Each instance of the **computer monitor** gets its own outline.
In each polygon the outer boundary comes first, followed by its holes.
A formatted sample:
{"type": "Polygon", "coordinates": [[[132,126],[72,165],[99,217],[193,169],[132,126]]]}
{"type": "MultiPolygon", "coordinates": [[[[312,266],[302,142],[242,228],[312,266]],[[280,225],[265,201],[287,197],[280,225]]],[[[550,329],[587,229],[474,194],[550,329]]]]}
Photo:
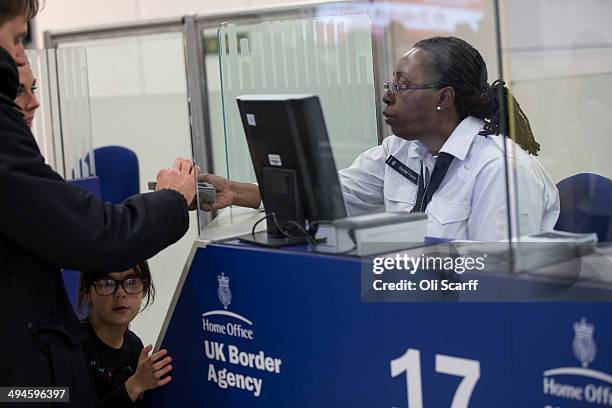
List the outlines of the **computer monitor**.
{"type": "Polygon", "coordinates": [[[268,246],[293,245],[308,242],[305,231],[314,235],[316,222],[345,218],[347,214],[319,98],[312,95],[245,95],[237,98],[238,105],[251,157],[267,216],[267,233],[252,234],[240,238],[253,243],[268,246]]]}

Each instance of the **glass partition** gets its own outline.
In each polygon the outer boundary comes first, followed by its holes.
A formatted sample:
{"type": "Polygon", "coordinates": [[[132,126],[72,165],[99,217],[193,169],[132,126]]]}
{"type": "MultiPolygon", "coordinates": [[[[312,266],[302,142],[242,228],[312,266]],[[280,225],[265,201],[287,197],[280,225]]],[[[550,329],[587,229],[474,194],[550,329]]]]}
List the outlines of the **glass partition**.
{"type": "MultiPolygon", "coordinates": [[[[372,22],[372,31],[374,43],[375,71],[378,82],[389,80],[397,62],[416,42],[422,39],[435,36],[454,36],[463,39],[475,47],[482,55],[487,65],[489,76],[489,81],[493,81],[499,77],[499,61],[497,53],[495,0],[393,0],[395,1],[347,2],[333,2],[317,5],[315,16],[332,15],[349,15],[364,14],[369,16],[372,22]]],[[[384,108],[381,91],[376,94],[379,109],[380,142],[386,136],[391,135],[391,130],[380,113],[384,108]]]]}
{"type": "MultiPolygon", "coordinates": [[[[343,126],[344,136],[335,129],[330,131],[338,169],[347,167],[358,154],[380,143],[384,137],[391,134],[390,128],[384,124],[381,82],[390,78],[396,62],[418,39],[435,35],[455,35],[466,36],[481,50],[487,61],[491,78],[497,77],[497,57],[495,43],[495,20],[491,1],[478,0],[471,2],[430,2],[412,1],[388,3],[354,2],[335,2],[315,4],[306,8],[286,9],[282,8],[233,14],[223,17],[229,21],[237,21],[236,25],[222,24],[225,43],[221,48],[211,28],[201,29],[204,55],[206,94],[210,124],[214,170],[218,174],[245,181],[255,181],[243,134],[226,140],[220,131],[224,125],[221,120],[221,76],[227,77],[223,87],[232,86],[233,98],[241,93],[259,91],[267,93],[290,92],[293,79],[300,73],[292,68],[294,64],[306,81],[309,65],[301,65],[302,57],[308,53],[307,42],[295,42],[306,39],[303,28],[293,29],[291,16],[308,15],[341,21],[343,16],[366,14],[370,23],[369,38],[365,42],[368,50],[366,63],[371,63],[372,74],[369,78],[368,90],[344,90],[345,101],[360,96],[355,93],[360,92],[374,103],[370,107],[377,116],[377,122],[369,122],[370,130],[359,122],[363,117],[355,115],[334,116],[336,123],[329,123],[327,111],[329,107],[324,106],[328,127],[343,126]],[[265,47],[258,51],[256,42],[266,41],[273,44],[277,35],[279,45],[289,48],[276,58],[288,58],[288,62],[282,66],[283,81],[287,80],[287,86],[276,84],[268,80],[278,74],[271,59],[266,61],[269,71],[262,71],[259,80],[250,63],[257,64],[257,55],[242,54],[242,44],[246,42],[246,52],[265,54],[265,47]],[[229,150],[241,148],[240,159],[226,158],[226,146],[229,150]],[[212,50],[220,50],[221,68],[213,60],[212,50]],[[246,20],[253,15],[265,23],[254,24],[246,20]],[[228,63],[231,57],[236,59],[233,66],[228,63]],[[238,85],[230,80],[234,77],[238,79],[238,85]],[[246,35],[257,34],[261,39],[246,35]],[[228,163],[227,169],[219,164],[228,163]],[[283,19],[271,20],[280,15],[283,19]],[[250,84],[252,77],[256,84],[250,84]]],[[[231,116],[226,122],[228,134],[232,134],[232,124],[238,124],[238,130],[242,132],[235,105],[225,113],[231,116]]],[[[329,63],[325,62],[314,68],[313,74],[321,72],[328,76],[329,63]]],[[[218,17],[200,16],[197,21],[204,28],[218,17]]],[[[359,56],[352,56],[347,52],[346,60],[358,69],[359,56]]],[[[341,58],[333,67],[331,71],[344,69],[341,58]]],[[[340,28],[330,34],[332,39],[342,32],[340,28]]],[[[327,33],[323,29],[321,39],[327,39],[327,33]]],[[[329,92],[332,98],[341,95],[335,92],[329,92]]],[[[347,50],[350,43],[339,45],[347,50]]],[[[295,87],[305,86],[296,81],[295,87]]],[[[328,58],[323,52],[319,58],[328,58]]]]}
{"type": "MultiPolygon", "coordinates": [[[[612,143],[609,136],[612,132],[612,103],[606,93],[612,84],[612,30],[605,16],[612,12],[612,4],[595,0],[580,2],[563,1],[563,8],[554,2],[539,0],[528,5],[521,2],[507,2],[505,11],[507,16],[504,55],[507,67],[506,80],[527,116],[535,138],[541,147],[537,158],[559,191],[559,197],[548,197],[551,202],[555,201],[560,210],[558,220],[550,226],[560,230],[580,233],[596,233],[600,242],[612,242],[612,164],[609,159],[612,143]]],[[[526,220],[529,204],[528,193],[521,189],[521,184],[517,181],[515,185],[515,222],[518,236],[530,233],[526,220]]],[[[515,162],[512,170],[518,180],[521,171],[515,162]]],[[[512,112],[511,125],[517,122],[518,112],[512,112]]],[[[512,136],[517,137],[517,125],[512,136]]]]}
{"type": "Polygon", "coordinates": [[[378,137],[376,119],[370,19],[366,16],[271,21],[249,24],[223,24],[219,30],[219,55],[225,129],[225,143],[227,151],[227,173],[229,178],[241,181],[255,181],[247,145],[235,98],[245,94],[310,94],[319,96],[324,114],[337,168],[347,168],[358,154],[376,145],[378,137]]]}
{"type": "Polygon", "coordinates": [[[26,52],[33,78],[36,80],[37,86],[36,98],[40,106],[36,111],[31,130],[36,140],[40,150],[45,160],[54,170],[63,175],[65,173],[63,163],[60,132],[59,131],[59,121],[53,118],[53,108],[57,109],[58,98],[57,91],[57,87],[52,87],[51,83],[58,80],[49,74],[50,68],[56,64],[49,64],[49,55],[53,55],[52,51],[46,52],[42,50],[29,50],[26,52]]]}
{"type": "Polygon", "coordinates": [[[110,145],[119,145],[135,151],[139,161],[141,191],[146,193],[148,181],[153,181],[159,169],[169,167],[175,157],[192,157],[185,69],[185,62],[182,33],[173,32],[61,43],[61,47],[77,45],[86,49],[89,61],[89,81],[91,100],[92,137],[94,148],[110,145]]]}
{"type": "MultiPolygon", "coordinates": [[[[313,19],[294,19],[222,24],[218,30],[217,41],[209,43],[218,49],[218,78],[208,78],[208,97],[212,99],[218,94],[217,107],[210,103],[211,112],[218,109],[221,117],[211,116],[211,129],[215,129],[215,122],[222,118],[220,132],[212,132],[212,146],[215,168],[219,173],[233,180],[245,182],[256,182],[254,173],[235,97],[247,94],[303,94],[316,95],[320,98],[337,168],[348,167],[359,153],[377,145],[379,136],[376,119],[376,103],[372,51],[372,39],[370,20],[367,16],[329,17],[313,19]],[[226,168],[222,169],[219,163],[226,163],[226,168]]],[[[239,208],[229,210],[241,212],[239,208]]],[[[207,70],[214,72],[214,67],[207,70]]]]}
{"type": "Polygon", "coordinates": [[[206,78],[205,82],[207,91],[206,96],[209,111],[211,143],[209,148],[212,154],[212,160],[215,173],[224,177],[228,177],[225,145],[225,139],[223,115],[223,108],[221,86],[221,79],[217,36],[219,27],[204,29],[202,35],[204,47],[204,65],[206,69],[206,78]]]}
{"type": "Polygon", "coordinates": [[[91,127],[89,88],[88,83],[88,63],[85,48],[71,47],[57,50],[39,50],[27,52],[33,76],[37,81],[38,95],[40,106],[32,124],[32,130],[40,149],[48,164],[69,180],[88,177],[95,175],[95,168],[91,127]]]}
{"type": "Polygon", "coordinates": [[[514,106],[509,113],[510,136],[518,144],[524,136],[527,123],[539,148],[537,155],[515,154],[509,162],[509,173],[511,205],[511,223],[516,243],[515,268],[531,264],[536,258],[554,264],[545,273],[574,282],[590,281],[596,284],[612,282],[612,258],[610,254],[612,235],[612,163],[608,157],[612,147],[612,104],[607,95],[612,83],[612,31],[607,18],[612,12],[612,3],[593,0],[579,2],[538,0],[531,2],[502,1],[503,35],[499,45],[504,63],[504,79],[520,106],[514,106]],[[570,268],[555,264],[561,259],[574,258],[570,268]],[[534,221],[539,221],[541,230],[557,230],[535,236],[539,232],[534,221]]]}

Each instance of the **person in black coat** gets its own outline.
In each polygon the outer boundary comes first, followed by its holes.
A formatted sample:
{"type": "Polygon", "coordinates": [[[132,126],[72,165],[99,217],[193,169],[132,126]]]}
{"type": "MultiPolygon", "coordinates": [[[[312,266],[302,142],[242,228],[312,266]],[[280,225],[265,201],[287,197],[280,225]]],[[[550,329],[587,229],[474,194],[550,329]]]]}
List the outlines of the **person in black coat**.
{"type": "Polygon", "coordinates": [[[188,205],[195,197],[195,169],[192,162],[184,159],[175,160],[173,168],[160,171],[157,178],[157,192],[133,196],[120,205],[105,204],[88,192],[68,183],[46,164],[28,127],[14,102],[18,86],[17,63],[26,64],[21,41],[27,29],[27,21],[37,13],[38,0],[1,0],[0,5],[0,288],[3,292],[0,296],[0,387],[69,386],[69,407],[94,407],[94,391],[81,344],[87,337],[73,311],[63,284],[61,268],[93,271],[124,270],[153,255],[182,237],[188,229],[188,205]]]}

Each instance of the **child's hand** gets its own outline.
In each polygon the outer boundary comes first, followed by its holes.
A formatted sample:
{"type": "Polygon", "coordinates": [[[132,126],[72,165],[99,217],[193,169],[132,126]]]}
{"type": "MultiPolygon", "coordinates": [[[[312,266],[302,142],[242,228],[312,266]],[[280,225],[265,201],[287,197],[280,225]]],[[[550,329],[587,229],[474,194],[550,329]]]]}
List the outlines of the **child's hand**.
{"type": "Polygon", "coordinates": [[[171,381],[172,377],[168,376],[163,379],[159,379],[173,369],[170,363],[172,360],[171,356],[163,357],[167,355],[167,351],[163,349],[149,356],[149,354],[152,349],[152,344],[143,348],[139,357],[139,362],[136,371],[125,383],[126,390],[133,402],[145,391],[165,385],[171,381]]]}

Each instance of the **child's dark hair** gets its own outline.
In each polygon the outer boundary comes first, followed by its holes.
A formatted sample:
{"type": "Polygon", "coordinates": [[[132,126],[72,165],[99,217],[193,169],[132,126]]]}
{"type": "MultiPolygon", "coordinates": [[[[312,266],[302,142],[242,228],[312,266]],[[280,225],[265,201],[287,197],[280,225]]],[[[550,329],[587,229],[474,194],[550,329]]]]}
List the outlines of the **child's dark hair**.
{"type": "Polygon", "coordinates": [[[29,21],[37,15],[42,5],[42,0],[2,0],[0,3],[0,25],[4,24],[8,21],[22,15],[29,21]]]}
{"type": "MultiPolygon", "coordinates": [[[[144,284],[143,295],[146,300],[142,309],[143,310],[150,305],[154,301],[155,293],[155,288],[153,284],[150,270],[147,261],[143,261],[131,268],[134,272],[135,276],[142,279],[144,284]]],[[[80,281],[78,297],[78,308],[84,308],[87,306],[86,302],[90,289],[95,282],[108,276],[109,272],[82,272],[80,281]]]]}

